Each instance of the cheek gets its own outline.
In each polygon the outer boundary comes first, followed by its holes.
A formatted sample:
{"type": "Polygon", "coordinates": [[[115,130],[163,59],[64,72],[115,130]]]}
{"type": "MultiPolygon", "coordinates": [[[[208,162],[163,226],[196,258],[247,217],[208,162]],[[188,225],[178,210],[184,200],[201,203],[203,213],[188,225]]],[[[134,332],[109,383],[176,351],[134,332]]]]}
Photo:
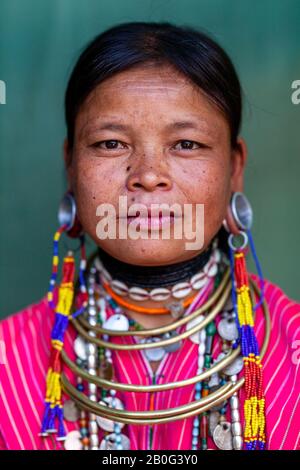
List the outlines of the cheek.
{"type": "Polygon", "coordinates": [[[84,160],[83,158],[77,160],[77,164],[75,165],[74,188],[79,218],[85,229],[90,232],[95,230],[98,219],[96,212],[98,205],[105,203],[109,203],[114,204],[114,197],[116,185],[114,183],[113,172],[109,165],[93,161],[84,160]]]}
{"type": "Polygon", "coordinates": [[[230,168],[225,165],[212,163],[210,164],[204,164],[194,165],[193,171],[185,172],[185,177],[182,181],[181,189],[185,194],[188,200],[193,203],[204,204],[205,224],[207,226],[214,226],[220,223],[224,218],[230,194],[230,168]]]}

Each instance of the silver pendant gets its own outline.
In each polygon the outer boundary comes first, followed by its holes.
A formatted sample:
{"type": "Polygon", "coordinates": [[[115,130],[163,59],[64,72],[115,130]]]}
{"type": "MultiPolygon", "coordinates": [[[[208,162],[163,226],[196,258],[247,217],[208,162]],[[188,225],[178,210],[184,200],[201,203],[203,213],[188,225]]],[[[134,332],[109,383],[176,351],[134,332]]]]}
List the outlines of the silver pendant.
{"type": "MultiPolygon", "coordinates": [[[[172,344],[165,346],[164,345],[164,350],[168,353],[176,352],[181,346],[181,341],[179,341],[172,344]]],[[[179,335],[175,332],[173,331],[169,332],[168,332],[163,335],[162,339],[169,339],[175,337],[179,335]]]]}
{"type": "Polygon", "coordinates": [[[220,424],[217,425],[213,433],[213,439],[215,444],[219,449],[224,450],[232,450],[233,448],[232,440],[231,425],[230,423],[225,421],[220,424]]]}
{"type": "Polygon", "coordinates": [[[74,344],[74,350],[77,357],[82,360],[85,361],[87,360],[87,345],[85,341],[84,341],[82,337],[79,336],[75,339],[74,344]]]}
{"type": "Polygon", "coordinates": [[[210,379],[208,383],[209,388],[211,389],[213,387],[219,386],[219,382],[220,382],[218,373],[213,373],[210,378],[210,379]]]}
{"type": "Polygon", "coordinates": [[[217,426],[219,423],[220,417],[220,413],[217,411],[211,411],[209,414],[209,435],[212,436],[213,436],[214,431],[217,426]]]}
{"type": "MultiPolygon", "coordinates": [[[[106,406],[119,410],[124,410],[124,408],[123,404],[119,398],[115,397],[106,397],[98,403],[101,404],[99,405],[106,406]]],[[[96,416],[96,420],[99,427],[104,430],[108,432],[113,432],[114,428],[114,425],[115,421],[113,421],[108,418],[107,418],[100,416],[96,416]]],[[[121,429],[124,427],[124,423],[118,423],[121,429]]]]}
{"type": "Polygon", "coordinates": [[[79,431],[77,430],[75,430],[68,433],[64,442],[65,451],[66,450],[81,450],[83,449],[83,445],[81,439],[81,435],[79,431]]]}
{"type": "MultiPolygon", "coordinates": [[[[166,352],[164,348],[160,347],[156,347],[158,348],[153,348],[145,349],[145,354],[148,360],[151,361],[160,361],[164,356],[166,352]]],[[[150,339],[146,339],[145,342],[148,343],[154,343],[162,340],[159,339],[161,338],[154,338],[150,339]]]]}
{"type": "Polygon", "coordinates": [[[224,369],[224,373],[229,376],[231,376],[239,374],[243,368],[244,364],[243,357],[239,356],[228,366],[224,369]]]}
{"type": "Polygon", "coordinates": [[[232,341],[238,338],[238,330],[234,318],[229,319],[225,318],[219,322],[219,323],[217,327],[219,335],[224,339],[230,341],[232,341]]]}
{"type": "MultiPolygon", "coordinates": [[[[102,440],[100,444],[100,450],[117,450],[116,435],[117,434],[113,433],[108,435],[103,439],[102,440]]],[[[129,438],[125,435],[120,433],[122,450],[130,450],[130,442],[129,438]]]]}
{"type": "MultiPolygon", "coordinates": [[[[203,315],[200,315],[187,323],[186,327],[186,331],[187,331],[199,324],[203,321],[204,317],[203,315]]],[[[201,340],[201,330],[199,330],[199,331],[188,337],[192,342],[196,344],[200,344],[201,340]]]]}
{"type": "Polygon", "coordinates": [[[165,305],[166,308],[170,310],[170,313],[173,318],[176,319],[180,318],[183,315],[184,311],[184,307],[181,301],[174,301],[166,304],[165,305]]]}
{"type": "Polygon", "coordinates": [[[119,314],[115,314],[111,316],[103,323],[103,328],[106,329],[116,331],[128,331],[129,329],[129,323],[128,319],[125,315],[119,314]]]}
{"type": "Polygon", "coordinates": [[[74,401],[70,400],[66,400],[64,403],[63,408],[64,414],[64,418],[68,421],[72,422],[76,422],[79,418],[80,416],[80,412],[74,401]]]}

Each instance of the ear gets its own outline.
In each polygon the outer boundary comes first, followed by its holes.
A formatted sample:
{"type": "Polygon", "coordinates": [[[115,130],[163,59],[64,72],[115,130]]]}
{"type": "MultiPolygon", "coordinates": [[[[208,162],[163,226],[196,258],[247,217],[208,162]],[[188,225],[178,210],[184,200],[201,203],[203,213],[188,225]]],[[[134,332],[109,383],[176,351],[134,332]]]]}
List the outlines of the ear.
{"type": "Polygon", "coordinates": [[[72,158],[72,152],[71,152],[67,138],[65,138],[63,146],[63,151],[65,167],[68,185],[68,190],[72,190],[73,173],[72,158]]]}
{"type": "MultiPolygon", "coordinates": [[[[246,164],[247,158],[247,149],[245,141],[241,138],[239,138],[235,147],[232,151],[231,170],[231,193],[236,192],[244,192],[244,172],[246,164]]],[[[230,205],[228,205],[225,219],[222,224],[225,226],[226,230],[236,235],[239,233],[239,229],[234,220],[231,210],[230,205]]]]}
{"type": "Polygon", "coordinates": [[[235,192],[238,191],[243,192],[244,188],[244,173],[246,165],[247,157],[247,148],[244,139],[238,137],[236,145],[232,151],[231,180],[231,192],[235,192]]]}

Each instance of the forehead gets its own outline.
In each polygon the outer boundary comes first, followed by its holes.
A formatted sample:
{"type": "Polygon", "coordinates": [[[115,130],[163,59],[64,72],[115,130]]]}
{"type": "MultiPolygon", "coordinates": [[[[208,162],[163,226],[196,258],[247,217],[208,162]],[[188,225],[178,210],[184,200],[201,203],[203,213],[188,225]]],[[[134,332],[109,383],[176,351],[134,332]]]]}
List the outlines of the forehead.
{"type": "Polygon", "coordinates": [[[96,87],[87,99],[85,103],[91,105],[97,101],[98,105],[105,104],[109,101],[112,104],[117,101],[137,100],[142,97],[149,100],[159,98],[159,100],[163,99],[170,102],[175,101],[184,101],[190,98],[190,105],[195,105],[195,100],[205,100],[204,96],[200,89],[188,78],[171,66],[165,65],[161,67],[151,65],[135,66],[130,69],[119,73],[105,80],[96,87]]]}
{"type": "Polygon", "coordinates": [[[228,127],[226,119],[221,112],[203,92],[198,86],[172,66],[166,65],[159,67],[151,65],[135,66],[128,70],[119,73],[107,79],[98,85],[89,95],[81,107],[77,117],[77,125],[86,127],[97,125],[101,119],[110,115],[114,120],[123,119],[135,121],[155,119],[157,126],[164,125],[169,121],[179,117],[187,119],[197,119],[208,128],[228,127]]]}

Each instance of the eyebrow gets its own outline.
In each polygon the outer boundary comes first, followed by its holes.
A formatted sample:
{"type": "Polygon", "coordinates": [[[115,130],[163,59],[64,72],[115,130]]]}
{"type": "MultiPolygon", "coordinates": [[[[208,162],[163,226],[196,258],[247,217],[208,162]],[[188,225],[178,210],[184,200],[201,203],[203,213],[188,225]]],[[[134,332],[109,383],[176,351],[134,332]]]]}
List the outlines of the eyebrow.
{"type": "MultiPolygon", "coordinates": [[[[198,124],[194,121],[190,121],[186,120],[184,121],[175,121],[165,126],[165,129],[168,130],[189,129],[188,128],[198,129],[203,127],[200,123],[198,124]]],[[[129,130],[131,126],[124,124],[120,124],[112,122],[104,122],[92,129],[95,130],[102,130],[121,131],[125,131],[129,130]]],[[[204,124],[206,129],[208,127],[206,121],[202,120],[200,122],[204,124]]]]}

